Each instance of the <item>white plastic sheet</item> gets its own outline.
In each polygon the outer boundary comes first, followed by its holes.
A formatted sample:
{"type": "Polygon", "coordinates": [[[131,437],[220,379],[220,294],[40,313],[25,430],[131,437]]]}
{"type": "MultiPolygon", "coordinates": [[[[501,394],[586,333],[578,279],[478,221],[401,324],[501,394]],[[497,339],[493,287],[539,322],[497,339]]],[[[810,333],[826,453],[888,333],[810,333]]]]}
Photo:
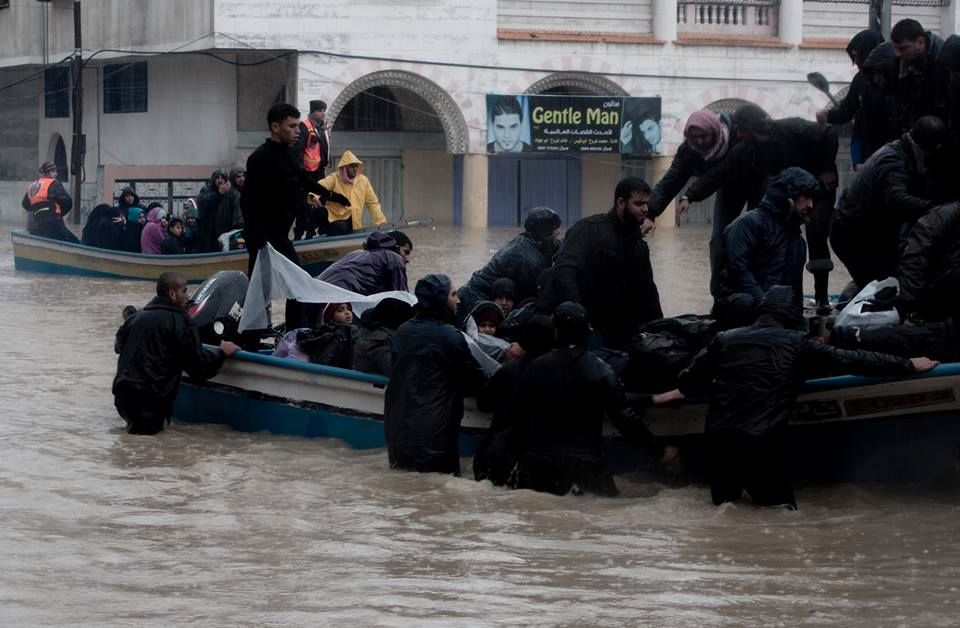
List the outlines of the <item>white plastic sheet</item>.
{"type": "Polygon", "coordinates": [[[865,310],[865,306],[872,303],[873,298],[880,290],[891,287],[895,288],[899,296],[899,282],[894,276],[885,279],[872,281],[863,288],[838,315],[833,326],[838,327],[848,326],[864,328],[869,327],[879,327],[900,324],[900,317],[898,311],[891,305],[889,309],[874,311],[865,310]]]}
{"type": "Polygon", "coordinates": [[[391,291],[365,296],[313,278],[308,273],[276,251],[270,244],[260,250],[248,288],[239,327],[241,332],[251,329],[266,329],[270,324],[267,306],[271,301],[279,299],[293,299],[306,303],[351,303],[356,316],[386,298],[394,298],[414,305],[418,301],[414,295],[405,291],[391,291]]]}

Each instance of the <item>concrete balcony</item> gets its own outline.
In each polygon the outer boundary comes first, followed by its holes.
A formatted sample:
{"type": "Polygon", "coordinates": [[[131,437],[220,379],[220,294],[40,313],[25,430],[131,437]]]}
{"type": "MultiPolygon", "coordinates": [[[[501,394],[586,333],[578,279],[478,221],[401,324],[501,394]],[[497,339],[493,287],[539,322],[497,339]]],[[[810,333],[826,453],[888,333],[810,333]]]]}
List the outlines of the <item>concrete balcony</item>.
{"type": "Polygon", "coordinates": [[[680,0],[677,5],[677,25],[678,35],[689,34],[706,34],[765,37],[776,37],[778,33],[778,14],[779,0],[700,0],[684,1],[680,0]]]}

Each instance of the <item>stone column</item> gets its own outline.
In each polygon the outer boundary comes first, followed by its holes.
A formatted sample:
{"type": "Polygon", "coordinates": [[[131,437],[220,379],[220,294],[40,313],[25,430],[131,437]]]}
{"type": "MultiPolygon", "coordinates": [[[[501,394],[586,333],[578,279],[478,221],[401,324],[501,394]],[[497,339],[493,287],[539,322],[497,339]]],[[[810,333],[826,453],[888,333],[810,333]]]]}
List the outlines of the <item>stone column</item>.
{"type": "Polygon", "coordinates": [[[667,42],[672,42],[676,40],[677,36],[677,0],[653,0],[653,17],[652,24],[653,34],[656,39],[667,42]]]}
{"type": "Polygon", "coordinates": [[[484,154],[465,154],[463,160],[463,205],[462,226],[471,228],[486,227],[488,218],[488,156],[484,154]]]}
{"type": "Polygon", "coordinates": [[[781,0],[779,11],[779,38],[785,43],[790,44],[795,46],[801,44],[803,37],[803,0],[781,0]]]}

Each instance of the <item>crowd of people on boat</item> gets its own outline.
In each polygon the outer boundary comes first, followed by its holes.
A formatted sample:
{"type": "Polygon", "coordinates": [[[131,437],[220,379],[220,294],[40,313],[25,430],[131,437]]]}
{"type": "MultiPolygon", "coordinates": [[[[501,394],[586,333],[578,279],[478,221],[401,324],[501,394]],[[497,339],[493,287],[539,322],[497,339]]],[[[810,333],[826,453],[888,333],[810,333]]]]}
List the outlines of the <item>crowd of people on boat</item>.
{"type": "MultiPolygon", "coordinates": [[[[952,359],[957,344],[940,342],[952,327],[960,275],[960,190],[952,173],[960,149],[960,36],[942,41],[911,18],[896,23],[889,42],[866,30],[852,39],[846,51],[859,70],[844,101],[810,121],[794,118],[774,120],[756,105],[745,105],[730,115],[701,110],[688,118],[682,142],[666,175],[652,188],[639,177],[624,177],[613,191],[611,209],[570,224],[561,242],[561,217],[542,206],[527,212],[522,231],[458,288],[443,274],[427,274],[415,285],[416,306],[390,298],[354,317],[351,303],[308,304],[287,300],[284,334],[275,355],[386,375],[385,431],[391,467],[424,472],[460,473],[459,433],[464,396],[477,396],[479,406],[493,413],[493,424],[474,459],[474,474],[498,484],[557,493],[617,494],[603,451],[603,416],[651,459],[674,465],[681,454],[675,444],[652,435],[642,419],[645,408],[691,397],[706,401],[713,502],[736,501],[746,490],[756,504],[796,506],[789,480],[784,432],[803,380],[811,376],[844,373],[900,375],[928,371],[941,359],[952,359]],[[668,204],[677,198],[679,212],[716,192],[710,253],[712,316],[664,318],[645,237],[668,204]],[[832,267],[828,240],[852,275],[851,295],[888,276],[899,280],[899,292],[879,292],[863,312],[893,311],[898,322],[881,333],[837,333],[841,346],[812,339],[802,296],[804,268],[814,275],[816,313],[832,313],[825,282],[832,267]],[[855,120],[851,150],[856,173],[846,190],[838,190],[836,125],[855,120]]],[[[291,261],[298,262],[290,237],[358,228],[364,207],[377,225],[386,221],[354,155],[346,150],[335,174],[323,176],[329,157],[320,101],[313,101],[306,122],[291,104],[273,105],[266,118],[272,135],[249,157],[240,208],[252,276],[258,252],[268,243],[291,261]],[[325,207],[326,225],[308,210],[325,207]]],[[[330,266],[318,279],[363,295],[408,288],[406,270],[414,245],[406,233],[372,232],[361,249],[330,266]]],[[[119,369],[115,389],[127,381],[119,369]]]]}

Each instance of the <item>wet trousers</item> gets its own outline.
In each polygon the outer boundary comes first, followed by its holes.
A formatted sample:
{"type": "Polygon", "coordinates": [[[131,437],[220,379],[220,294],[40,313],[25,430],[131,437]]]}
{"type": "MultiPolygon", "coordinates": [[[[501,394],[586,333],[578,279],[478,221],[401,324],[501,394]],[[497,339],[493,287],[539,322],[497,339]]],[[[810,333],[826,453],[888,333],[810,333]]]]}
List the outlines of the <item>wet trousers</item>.
{"type": "Polygon", "coordinates": [[[586,493],[612,497],[620,494],[604,458],[585,454],[572,454],[529,452],[522,457],[519,466],[518,487],[559,495],[573,494],[578,495],[586,493]]]}
{"type": "Polygon", "coordinates": [[[167,404],[148,397],[136,391],[118,391],[115,395],[115,406],[119,414],[127,423],[127,430],[129,434],[146,435],[153,435],[162,431],[171,414],[167,404]]]}
{"type": "Polygon", "coordinates": [[[709,456],[712,500],[715,505],[737,501],[746,490],[755,504],[761,506],[771,506],[788,505],[795,509],[796,503],[787,468],[784,429],[780,426],[761,436],[751,434],[737,430],[716,430],[707,433],[709,456]]]}
{"type": "Polygon", "coordinates": [[[73,243],[79,243],[80,241],[64,224],[62,217],[54,215],[48,218],[31,217],[28,228],[29,233],[42,237],[73,243]]]}

